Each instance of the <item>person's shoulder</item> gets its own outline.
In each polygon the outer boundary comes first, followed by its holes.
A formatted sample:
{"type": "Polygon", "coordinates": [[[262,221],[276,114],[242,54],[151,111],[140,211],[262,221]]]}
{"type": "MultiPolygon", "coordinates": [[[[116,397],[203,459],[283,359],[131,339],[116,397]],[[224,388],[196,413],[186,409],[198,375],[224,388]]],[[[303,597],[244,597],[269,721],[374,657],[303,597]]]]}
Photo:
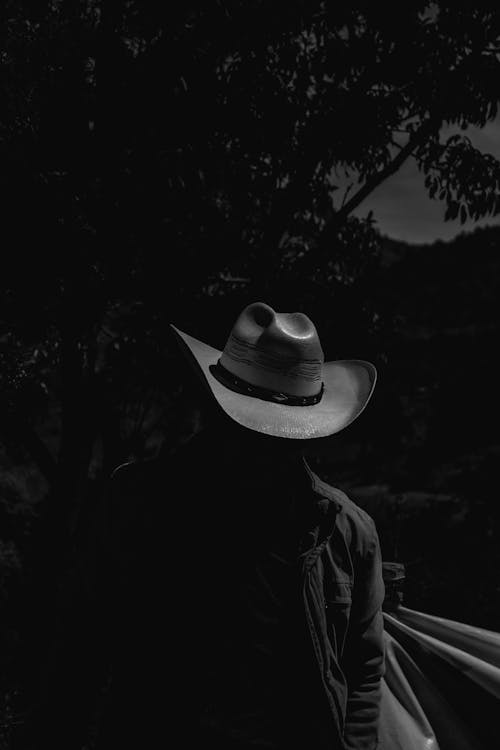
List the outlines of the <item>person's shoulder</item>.
{"type": "Polygon", "coordinates": [[[333,495],[340,506],[343,513],[350,522],[363,528],[372,533],[375,528],[375,524],[373,518],[344,492],[340,489],[330,485],[333,495]]]}
{"type": "Polygon", "coordinates": [[[160,462],[157,457],[152,459],[134,460],[123,463],[117,466],[112,472],[110,476],[111,487],[115,490],[125,491],[129,494],[137,490],[143,491],[146,485],[155,483],[160,473],[160,462]]]}
{"type": "MultiPolygon", "coordinates": [[[[193,439],[187,443],[180,445],[174,450],[168,451],[161,451],[155,457],[141,460],[135,460],[122,463],[113,470],[110,476],[112,491],[119,494],[134,495],[138,493],[144,497],[146,492],[158,493],[175,487],[180,490],[184,487],[193,483],[193,468],[201,469],[204,458],[204,452],[199,440],[193,439]]],[[[195,476],[199,473],[194,471],[195,476]]]]}
{"type": "Polygon", "coordinates": [[[310,473],[313,478],[313,486],[316,493],[327,499],[336,506],[338,511],[353,523],[372,528],[374,524],[373,520],[369,514],[352,500],[344,491],[324,479],[313,470],[309,469],[310,473]]]}

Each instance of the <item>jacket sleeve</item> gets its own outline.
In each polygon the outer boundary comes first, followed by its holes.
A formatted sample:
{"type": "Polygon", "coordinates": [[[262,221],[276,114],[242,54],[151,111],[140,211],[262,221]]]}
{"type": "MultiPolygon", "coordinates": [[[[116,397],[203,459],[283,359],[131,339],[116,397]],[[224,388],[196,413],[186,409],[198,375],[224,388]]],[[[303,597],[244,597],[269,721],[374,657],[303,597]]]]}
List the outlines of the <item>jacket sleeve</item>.
{"type": "Polygon", "coordinates": [[[375,750],[378,745],[378,728],[381,698],[381,682],[384,672],[384,647],[382,605],[384,597],[384,585],[382,575],[382,564],[379,540],[373,521],[369,519],[370,532],[358,558],[355,574],[351,615],[344,652],[344,663],[348,686],[348,692],[344,738],[347,750],[375,750]]]}

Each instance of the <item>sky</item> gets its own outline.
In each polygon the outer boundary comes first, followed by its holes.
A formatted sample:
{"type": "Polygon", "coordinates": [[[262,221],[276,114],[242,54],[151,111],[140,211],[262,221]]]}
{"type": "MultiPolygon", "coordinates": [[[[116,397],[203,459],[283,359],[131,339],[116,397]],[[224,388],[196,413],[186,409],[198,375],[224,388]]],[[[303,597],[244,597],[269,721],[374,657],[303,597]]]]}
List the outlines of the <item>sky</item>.
{"type": "MultiPolygon", "coordinates": [[[[364,216],[371,210],[381,233],[390,237],[412,243],[427,243],[439,239],[449,240],[461,232],[473,230],[477,226],[500,224],[500,216],[486,218],[477,222],[469,221],[462,225],[459,220],[444,222],[445,204],[437,200],[430,200],[424,187],[424,176],[419,173],[414,160],[409,158],[396,174],[379,186],[355,211],[355,215],[364,216]]],[[[465,131],[455,130],[468,136],[476,148],[494,155],[500,160],[500,115],[482,129],[471,127],[465,131]]]]}

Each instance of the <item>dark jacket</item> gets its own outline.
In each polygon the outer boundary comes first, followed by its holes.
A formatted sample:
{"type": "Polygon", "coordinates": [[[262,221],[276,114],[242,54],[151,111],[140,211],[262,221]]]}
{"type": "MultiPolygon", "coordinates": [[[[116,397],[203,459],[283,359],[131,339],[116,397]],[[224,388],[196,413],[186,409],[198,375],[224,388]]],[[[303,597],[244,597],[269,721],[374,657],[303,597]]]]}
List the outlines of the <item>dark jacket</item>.
{"type": "MultiPolygon", "coordinates": [[[[341,491],[322,482],[302,460],[296,474],[286,480],[296,488],[300,487],[304,503],[312,509],[311,522],[303,535],[300,552],[301,598],[316,674],[320,684],[319,700],[326,699],[324,737],[342,735],[346,748],[369,750],[377,746],[377,728],[380,704],[380,683],[384,668],[383,623],[381,610],[384,594],[379,541],[373,520],[341,491]]],[[[146,497],[153,507],[153,514],[143,513],[146,538],[153,539],[160,505],[171,502],[166,494],[162,467],[126,465],[114,473],[112,498],[114,569],[120,572],[123,602],[117,611],[128,610],[132,604],[130,582],[135,579],[138,589],[142,589],[142,574],[128,540],[138,535],[137,502],[146,497]],[[154,488],[145,492],[147,486],[154,488]]],[[[172,565],[182,564],[196,535],[195,526],[205,526],[203,515],[215,502],[211,475],[218,476],[218,466],[188,461],[188,468],[177,466],[179,502],[187,502],[183,495],[195,494],[181,528],[177,525],[166,537],[179,533],[183,544],[175,547],[177,559],[172,565]]],[[[234,518],[249,516],[250,512],[236,496],[234,500],[234,518]]],[[[178,603],[186,596],[185,581],[180,579],[180,593],[173,583],[178,603]]],[[[227,475],[218,479],[231,494],[231,478],[227,475]]],[[[180,509],[167,506],[167,516],[176,517],[180,509]]],[[[234,536],[237,524],[230,521],[227,538],[234,536]]],[[[188,590],[188,597],[197,596],[196,591],[188,590]]]]}
{"type": "MultiPolygon", "coordinates": [[[[103,513],[97,524],[96,542],[80,548],[79,578],[84,603],[69,613],[70,642],[78,644],[78,669],[65,684],[61,701],[84,706],[96,674],[103,675],[102,662],[109,662],[112,678],[98,721],[101,737],[98,748],[131,747],[164,746],[173,736],[185,738],[185,748],[193,746],[189,732],[201,685],[199,650],[211,647],[204,640],[204,616],[212,596],[224,583],[231,546],[243,519],[251,514],[230,475],[222,476],[212,461],[194,461],[187,452],[187,459],[168,464],[160,461],[124,465],[114,472],[107,502],[100,507],[103,513]],[[231,498],[234,515],[228,518],[217,550],[203,542],[203,549],[214,555],[221,570],[220,580],[213,583],[213,591],[200,590],[199,574],[205,564],[199,542],[216,499],[214,493],[222,484],[231,498]]],[[[299,664],[309,663],[312,669],[304,675],[320,729],[313,750],[341,748],[371,750],[377,747],[377,729],[380,705],[380,683],[384,667],[383,626],[381,607],[384,595],[378,537],[372,519],[339,490],[322,482],[303,461],[288,479],[311,512],[300,543],[300,606],[307,636],[299,664]]],[[[78,724],[73,711],[59,705],[54,714],[71,716],[74,727],[78,724]]],[[[71,749],[70,728],[59,746],[71,749]]],[[[59,747],[49,727],[48,732],[54,748],[59,747]]]]}

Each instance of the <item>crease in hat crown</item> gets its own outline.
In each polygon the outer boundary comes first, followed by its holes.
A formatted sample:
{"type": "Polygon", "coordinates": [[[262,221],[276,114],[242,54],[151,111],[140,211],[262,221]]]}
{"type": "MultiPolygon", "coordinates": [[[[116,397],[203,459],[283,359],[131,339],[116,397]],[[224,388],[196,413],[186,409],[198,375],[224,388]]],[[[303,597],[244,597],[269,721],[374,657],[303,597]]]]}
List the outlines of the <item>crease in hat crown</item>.
{"type": "Polygon", "coordinates": [[[220,363],[228,372],[254,386],[271,390],[291,396],[306,397],[315,396],[321,392],[324,356],[317,331],[309,317],[302,313],[277,313],[268,304],[257,302],[249,305],[242,311],[233,327],[220,358],[220,363]]]}

